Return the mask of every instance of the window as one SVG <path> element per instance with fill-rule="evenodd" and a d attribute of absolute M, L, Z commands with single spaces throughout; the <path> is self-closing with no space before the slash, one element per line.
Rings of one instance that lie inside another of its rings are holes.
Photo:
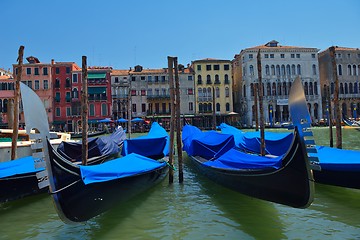
<path fill-rule="evenodd" d="M 89 116 L 95 116 L 95 108 L 94 104 L 90 104 L 89 107 Z"/>
<path fill-rule="evenodd" d="M 209 75 L 207 75 L 207 82 L 205 83 L 210 84 L 211 84 L 211 76 Z"/>
<path fill-rule="evenodd" d="M 66 74 L 69 74 L 70 72 L 70 67 L 66 67 Z"/>
<path fill-rule="evenodd" d="M 66 109 L 66 116 L 71 116 L 71 109 L 72 108 L 68 107 Z"/>
<path fill-rule="evenodd" d="M 142 103 L 142 111 L 143 113 L 146 112 L 146 104 L 144 103 Z"/>
<path fill-rule="evenodd" d="M 211 65 L 206 65 L 206 70 L 209 71 L 211 70 Z"/>
<path fill-rule="evenodd" d="M 338 75 L 342 75 L 342 65 L 338 65 Z"/>
<path fill-rule="evenodd" d="M 270 54 L 270 58 L 274 58 L 274 54 Z"/>
<path fill-rule="evenodd" d="M 219 76 L 217 73 L 215 76 L 215 84 L 220 84 Z"/>
<path fill-rule="evenodd" d="M 220 103 L 216 103 L 216 111 L 219 112 L 220 112 Z"/>
<path fill-rule="evenodd" d="M 159 76 L 155 76 L 155 82 L 159 82 Z"/>
<path fill-rule="evenodd" d="M 68 78 L 66 78 L 65 87 L 67 88 L 71 87 L 70 79 Z"/>
<path fill-rule="evenodd" d="M 48 69 L 49 68 L 45 67 L 43 69 L 43 75 L 48 75 Z"/>
<path fill-rule="evenodd" d="M 291 58 L 295 58 L 295 54 L 291 54 Z"/>
<path fill-rule="evenodd" d="M 148 82 L 152 82 L 152 77 L 153 76 L 149 75 L 147 80 Z"/>
<path fill-rule="evenodd" d="M 250 73 L 250 75 L 254 75 L 254 69 L 253 65 L 250 65 L 249 69 Z"/>
<path fill-rule="evenodd" d="M 108 114 L 107 108 L 107 104 L 105 103 L 104 102 L 101 106 L 101 115 L 103 116 L 107 116 Z"/>
<path fill-rule="evenodd" d="M 316 69 L 316 65 L 314 64 L 313 63 L 312 68 L 313 75 L 316 75 L 317 73 Z"/>
<path fill-rule="evenodd" d="M 34 75 L 39 75 L 39 68 L 35 67 L 37 68 L 34 68 Z"/>
<path fill-rule="evenodd" d="M 56 92 L 55 95 L 55 102 L 60 102 L 60 92 Z"/>
<path fill-rule="evenodd" d="M 253 59 L 253 54 L 249 54 L 249 59 Z"/>
<path fill-rule="evenodd" d="M 77 74 L 73 74 L 73 79 L 72 79 L 74 83 L 77 83 L 78 81 L 78 75 Z M 117 78 L 116 76 L 115 80 Z"/>
<path fill-rule="evenodd" d="M 35 88 L 33 89 L 38 90 L 40 89 L 40 84 L 39 80 L 35 80 Z"/>
<path fill-rule="evenodd" d="M 165 113 L 166 113 L 166 103 L 162 103 L 162 112 Z"/>
<path fill-rule="evenodd" d="M 133 113 L 137 112 L 136 109 L 136 104 L 132 104 L 132 112 L 135 112 Z"/>
<path fill-rule="evenodd" d="M 58 67 L 55 68 L 55 73 L 58 74 L 60 73 L 60 68 Z"/>
<path fill-rule="evenodd" d="M 269 54 L 264 54 L 264 58 L 269 58 Z"/>
<path fill-rule="evenodd" d="M 224 66 L 224 70 L 229 70 L 230 69 L 229 64 L 225 64 Z"/>
<path fill-rule="evenodd" d="M 312 58 L 316 58 L 316 54 L 311 54 Z"/>
<path fill-rule="evenodd" d="M 189 95 L 193 95 L 193 88 L 188 88 L 187 91 L 188 96 Z"/>
<path fill-rule="evenodd" d="M 280 54 L 281 59 L 282 58 L 285 58 L 285 54 Z"/>
<path fill-rule="evenodd" d="M 151 97 L 153 95 L 152 90 L 153 89 L 148 89 L 147 91 L 147 95 Z"/>
<path fill-rule="evenodd" d="M 143 89 L 141 91 L 141 96 L 145 96 L 146 95 L 146 91 L 147 90 Z"/>
<path fill-rule="evenodd" d="M 31 68 L 27 68 L 26 71 L 26 72 L 29 76 L 31 73 Z"/>
<path fill-rule="evenodd" d="M 275 66 L 273 65 L 271 65 L 271 75 L 275 75 Z"/>
<path fill-rule="evenodd" d="M 297 66 L 297 74 L 300 75 L 301 75 L 301 66 L 299 63 Z"/>
<path fill-rule="evenodd" d="M 229 81 L 228 74 L 225 74 L 224 77 L 224 82 L 225 84 L 229 84 Z"/>
<path fill-rule="evenodd" d="M 300 58 L 300 54 L 296 54 L 296 58 Z"/>
<path fill-rule="evenodd" d="M 165 82 L 166 80 L 165 76 L 161 76 L 161 82 Z"/>
<path fill-rule="evenodd" d="M 70 102 L 71 100 L 71 92 L 66 92 L 66 98 L 65 96 L 66 102 Z"/>
<path fill-rule="evenodd" d="M 230 103 L 226 103 L 226 110 L 227 112 L 230 111 Z"/>
<path fill-rule="evenodd" d="M 133 89 L 131 91 L 131 96 L 136 96 L 136 91 L 137 90 Z"/>
<path fill-rule="evenodd" d="M 134 76 L 132 76 L 131 79 L 131 81 L 136 81 L 136 77 Z"/>
<path fill-rule="evenodd" d="M 220 70 L 220 66 L 217 64 L 215 65 L 214 66 L 214 70 Z"/>
<path fill-rule="evenodd" d="M 60 108 L 57 107 L 55 111 L 56 117 L 60 117 L 61 115 Z"/>
<path fill-rule="evenodd" d="M 220 91 L 219 87 L 216 87 L 215 92 L 216 98 L 220 98 Z"/>
<path fill-rule="evenodd" d="M 48 80 L 44 80 L 43 83 L 43 89 L 45 90 L 49 89 L 48 84 Z"/>
<path fill-rule="evenodd" d="M 296 68 L 294 64 L 291 66 L 291 75 L 296 75 Z"/>
<path fill-rule="evenodd" d="M 74 88 L 72 92 L 73 99 L 74 98 L 78 98 L 79 96 L 78 89 L 76 88 Z"/>
<path fill-rule="evenodd" d="M 201 65 L 197 65 L 197 70 L 200 71 L 201 71 Z"/>
<path fill-rule="evenodd" d="M 350 77 L 352 74 L 352 70 L 351 65 L 348 65 L 348 71 L 347 72 Z"/>
<path fill-rule="evenodd" d="M 193 102 L 189 102 L 189 111 L 193 111 Z"/>
<path fill-rule="evenodd" d="M 192 81 L 193 80 L 192 75 L 189 75 L 188 77 L 188 81 Z"/>
<path fill-rule="evenodd" d="M 225 90 L 225 97 L 229 97 L 230 95 L 229 87 L 226 87 Z"/>

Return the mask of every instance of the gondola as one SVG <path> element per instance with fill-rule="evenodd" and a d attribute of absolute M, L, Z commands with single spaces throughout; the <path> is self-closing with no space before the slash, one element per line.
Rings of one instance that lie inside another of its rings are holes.
<path fill-rule="evenodd" d="M 95 137 L 106 134 L 108 132 L 105 130 L 101 130 L 103 131 L 90 132 L 86 135 L 89 137 Z M 82 138 L 82 134 L 81 132 L 79 133 L 71 133 L 71 138 L 75 138 L 74 139 L 78 138 Z"/>
<path fill-rule="evenodd" d="M 123 157 L 117 158 L 107 162 L 91 166 L 82 165 L 78 165 L 61 156 L 49 143 L 47 116 L 44 107 L 37 95 L 29 88 L 25 85 L 21 83 L 21 91 L 23 98 L 26 123 L 27 129 L 37 128 L 44 143 L 44 155 L 46 164 L 47 176 L 43 182 L 49 181 L 49 191 L 53 198 L 58 214 L 63 221 L 68 223 L 77 222 L 83 222 L 101 214 L 113 207 L 152 187 L 161 181 L 167 176 L 168 170 L 168 164 L 161 159 L 157 160 L 137 154 L 135 151 Z M 163 133 L 156 133 L 156 137 L 162 139 L 161 146 L 166 147 L 169 140 L 165 129 Z M 164 149 L 160 149 L 161 153 L 155 155 L 163 157 Z M 151 145 L 154 141 L 150 137 L 147 144 Z"/>
<path fill-rule="evenodd" d="M 294 105 L 289 109 L 296 108 L 300 108 L 296 110 L 291 110 L 301 114 L 295 125 L 293 137 L 291 145 L 285 154 L 277 157 L 268 157 L 249 154 L 241 151 L 235 147 L 234 135 L 222 134 L 214 131 L 206 132 L 202 132 L 193 126 L 186 125 L 183 129 L 182 139 L 184 148 L 192 162 L 199 171 L 210 179 L 224 186 L 246 195 L 260 199 L 293 207 L 298 208 L 306 208 L 312 203 L 314 196 L 314 181 L 308 157 L 308 151 L 303 137 L 307 135 L 306 128 L 310 126 L 310 119 L 302 113 L 304 109 L 307 111 L 306 103 L 298 103 L 298 98 L 293 96 L 298 92 L 292 93 L 289 98 L 289 103 Z"/>

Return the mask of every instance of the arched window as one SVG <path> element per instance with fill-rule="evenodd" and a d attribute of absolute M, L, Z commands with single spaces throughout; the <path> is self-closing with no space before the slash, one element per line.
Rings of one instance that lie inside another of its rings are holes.
<path fill-rule="evenodd" d="M 275 66 L 273 65 L 271 65 L 271 75 L 275 75 Z"/>
<path fill-rule="evenodd" d="M 305 95 L 309 95 L 308 82 L 305 82 L 304 85 L 304 89 Z"/>
<path fill-rule="evenodd" d="M 276 96 L 276 84 L 277 83 L 273 82 L 272 87 L 272 95 L 275 96 Z"/>
<path fill-rule="evenodd" d="M 207 88 L 207 101 L 212 101 L 212 88 L 208 87 L 210 88 Z"/>
<path fill-rule="evenodd" d="M 313 63 L 312 68 L 313 75 L 316 75 L 317 73 L 316 69 L 316 65 L 314 64 Z"/>
<path fill-rule="evenodd" d="M 3 108 L 2 101 L 0 98 L 0 112 L 2 112 Z"/>
<path fill-rule="evenodd" d="M 313 95 L 313 84 L 311 81 L 309 84 L 309 95 Z"/>
<path fill-rule="evenodd" d="M 230 104 L 228 103 L 226 103 L 226 111 L 229 112 L 230 110 Z"/>
<path fill-rule="evenodd" d="M 225 74 L 224 77 L 224 82 L 225 84 L 229 84 L 229 79 L 228 74 Z"/>
<path fill-rule="evenodd" d="M 287 95 L 287 86 L 286 82 L 283 82 L 283 94 L 286 95 Z"/>
<path fill-rule="evenodd" d="M 281 75 L 284 76 L 285 76 L 285 65 L 281 65 Z"/>
<path fill-rule="evenodd" d="M 198 88 L 198 97 L 203 97 L 203 93 L 202 88 Z"/>
<path fill-rule="evenodd" d="M 289 64 L 287 65 L 286 66 L 286 73 L 289 77 L 291 74 L 291 69 Z"/>
<path fill-rule="evenodd" d="M 356 93 L 354 94 L 358 93 L 358 83 L 356 82 L 355 81 L 354 86 L 353 90 L 354 88 L 353 93 Z"/>
<path fill-rule="evenodd" d="M 225 87 L 225 97 L 229 97 L 230 95 L 229 91 L 229 87 Z"/>
<path fill-rule="evenodd" d="M 216 97 L 216 98 L 220 98 L 220 91 L 219 87 L 216 87 L 215 93 Z"/>
<path fill-rule="evenodd" d="M 282 83 L 279 83 L 277 84 L 278 90 L 277 92 L 279 96 L 282 95 L 281 84 Z"/>
<path fill-rule="evenodd" d="M 317 82 L 314 82 L 314 95 L 318 95 L 318 91 Z"/>
<path fill-rule="evenodd" d="M 215 83 L 220 83 L 219 76 L 217 73 L 215 76 Z"/>
<path fill-rule="evenodd" d="M 107 104 L 105 103 L 104 102 L 101 106 L 101 112 L 102 116 L 107 116 L 108 114 L 107 108 Z"/>
<path fill-rule="evenodd" d="M 202 84 L 202 79 L 201 75 L 198 75 L 197 79 L 197 83 L 200 84 Z"/>
<path fill-rule="evenodd" d="M 280 66 L 278 65 L 276 65 L 276 75 L 279 76 L 280 76 Z"/>
<path fill-rule="evenodd" d="M 212 106 L 211 102 L 210 104 L 209 102 L 207 105 L 207 111 L 209 112 L 213 111 Z"/>
<path fill-rule="evenodd" d="M 269 83 L 267 83 L 267 96 L 271 96 L 271 84 Z"/>
<path fill-rule="evenodd" d="M 353 74 L 354 76 L 358 75 L 357 70 L 357 69 L 356 65 L 353 65 Z"/>
<path fill-rule="evenodd" d="M 348 65 L 348 72 L 347 73 L 349 76 L 352 75 L 352 70 L 351 65 Z"/>
<path fill-rule="evenodd" d="M 342 65 L 339 64 L 338 67 L 338 75 L 342 75 Z"/>
<path fill-rule="evenodd" d="M 295 76 L 296 74 L 296 68 L 294 64 L 291 66 L 291 75 Z"/>
<path fill-rule="evenodd" d="M 243 97 L 244 97 L 248 96 L 246 94 L 246 89 L 244 84 L 243 87 Z"/>
<path fill-rule="evenodd" d="M 254 69 L 253 65 L 250 65 L 249 69 L 250 73 L 250 75 L 254 75 Z"/>
<path fill-rule="evenodd" d="M 203 112 L 203 104 L 199 103 L 199 112 Z"/>
<path fill-rule="evenodd" d="M 73 98 L 78 98 L 79 97 L 78 90 L 79 89 L 75 88 L 74 87 L 73 92 L 72 96 L 73 94 Z"/>
<path fill-rule="evenodd" d="M 89 104 L 89 116 L 95 116 L 95 108 L 94 104 Z"/>
<path fill-rule="evenodd" d="M 349 93 L 352 94 L 353 94 L 353 84 L 351 83 L 349 83 Z"/>
<path fill-rule="evenodd" d="M 254 84 L 252 83 L 250 84 L 251 96 L 254 96 Z"/>
<path fill-rule="evenodd" d="M 348 94 L 348 84 L 346 82 L 344 85 L 345 94 Z"/>
<path fill-rule="evenodd" d="M 301 75 L 301 66 L 299 63 L 297 66 L 297 74 L 300 75 Z"/>
<path fill-rule="evenodd" d="M 340 94 L 344 94 L 344 90 L 343 83 L 340 83 Z"/>
<path fill-rule="evenodd" d="M 209 84 L 211 84 L 211 76 L 209 75 L 207 75 L 207 79 L 206 83 Z"/>
<path fill-rule="evenodd" d="M 220 103 L 216 103 L 216 111 L 219 112 L 220 112 Z"/>
<path fill-rule="evenodd" d="M 270 69 L 269 65 L 266 65 L 265 68 L 265 73 L 266 75 L 270 75 Z"/>

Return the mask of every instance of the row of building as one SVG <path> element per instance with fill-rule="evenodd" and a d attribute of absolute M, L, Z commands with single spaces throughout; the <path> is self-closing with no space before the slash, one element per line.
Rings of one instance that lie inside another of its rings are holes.
<path fill-rule="evenodd" d="M 314 123 L 318 123 L 320 119 L 327 118 L 329 110 L 329 103 L 333 98 L 335 82 L 329 49 L 319 52 L 319 49 L 293 46 L 282 46 L 274 40 L 262 45 L 244 49 L 231 60 L 207 59 L 195 60 L 186 66 L 178 64 L 181 102 L 180 111 L 192 123 L 205 128 L 211 127 L 214 113 L 217 123 L 232 121 L 242 127 L 252 126 L 255 121 L 255 113 L 254 86 L 258 84 L 257 54 L 260 50 L 261 57 L 265 120 L 269 125 L 290 120 L 288 105 L 288 95 L 293 81 L 298 75 L 302 79 L 309 110 Z M 100 119 L 109 118 L 114 120 L 131 118 L 156 119 L 162 121 L 165 127 L 169 125 L 170 109 L 169 75 L 167 68 L 147 69 L 138 65 L 126 70 L 118 70 L 111 67 L 88 67 L 88 76 L 89 122 L 94 123 Z M 29 56 L 22 68 L 21 81 L 36 91 L 43 102 L 48 114 L 49 121 L 57 131 L 65 127 L 69 131 L 78 131 L 81 124 L 81 105 L 82 69 L 74 62 L 57 62 L 53 60 L 49 63 L 43 63 L 33 56 Z M 357 118 L 360 114 L 360 50 L 356 48 L 335 47 L 336 68 L 340 86 L 340 105 L 342 113 L 347 116 Z M 14 63 L 12 75 L 4 69 L 0 75 L 0 116 L 3 123 L 11 122 L 11 114 L 8 114 L 14 94 L 14 80 L 18 74 L 18 65 Z M 330 90 L 330 97 L 323 93 L 328 85 Z M 24 120 L 20 116 L 20 123 Z"/>

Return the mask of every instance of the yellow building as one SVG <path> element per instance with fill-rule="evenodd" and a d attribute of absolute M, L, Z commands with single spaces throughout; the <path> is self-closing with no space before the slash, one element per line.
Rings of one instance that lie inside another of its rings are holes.
<path fill-rule="evenodd" d="M 226 118 L 233 109 L 232 83 L 231 79 L 232 69 L 232 64 L 230 60 L 223 60 L 206 58 L 201 60 L 196 60 L 192 62 L 192 67 L 195 73 L 195 111 L 199 121 L 196 124 L 201 127 L 210 128 L 213 126 L 213 118 L 215 113 L 217 125 L 227 120 Z"/>

